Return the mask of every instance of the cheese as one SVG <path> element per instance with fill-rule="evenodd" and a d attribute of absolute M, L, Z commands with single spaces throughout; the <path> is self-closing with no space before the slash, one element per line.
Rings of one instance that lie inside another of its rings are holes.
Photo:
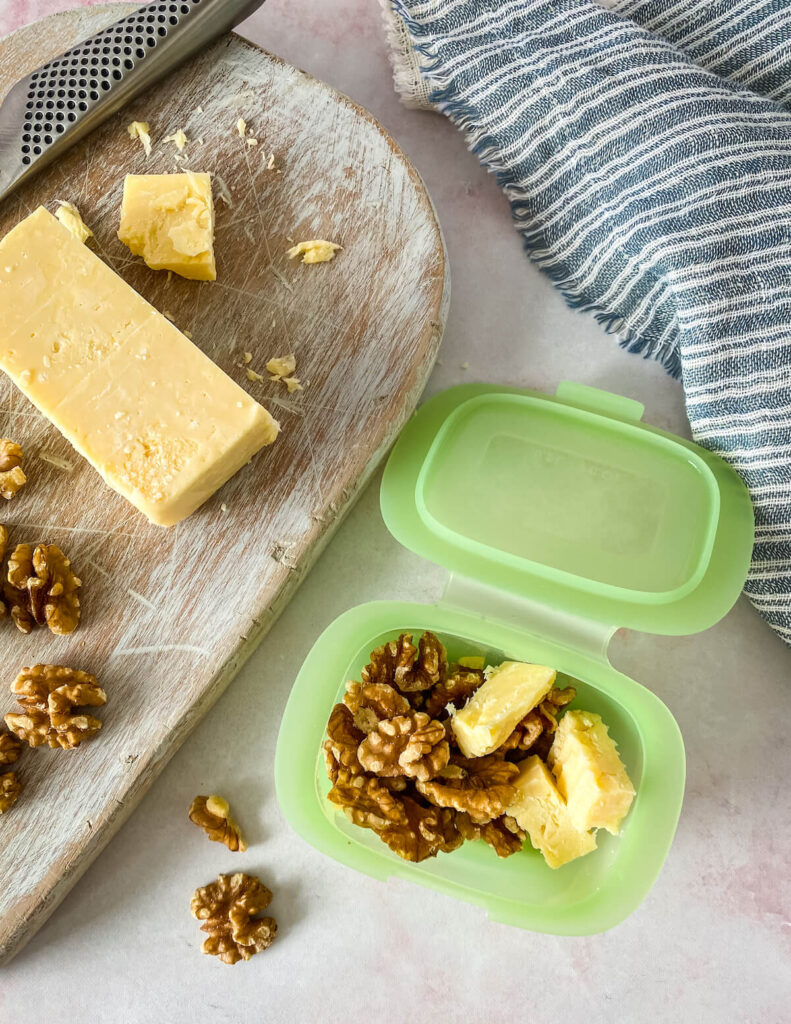
<path fill-rule="evenodd" d="M 63 201 L 59 201 L 59 207 L 55 214 L 57 218 L 79 241 L 83 243 L 87 242 L 88 238 L 93 237 L 93 232 L 84 221 L 77 207 L 70 203 Z"/>
<path fill-rule="evenodd" d="M 578 829 L 572 821 L 567 807 L 546 766 L 538 756 L 534 755 L 520 764 L 520 773 L 515 782 L 516 797 L 505 813 L 515 818 L 520 826 L 527 832 L 534 847 L 541 852 L 548 866 L 555 869 L 596 849 L 596 838 L 593 832 Z"/>
<path fill-rule="evenodd" d="M 127 127 L 127 131 L 131 139 L 139 139 L 144 149 L 146 156 L 150 156 L 152 148 L 150 134 L 150 126 L 148 122 L 134 121 Z"/>
<path fill-rule="evenodd" d="M 628 812 L 634 799 L 635 791 L 607 728 L 598 714 L 580 710 L 569 710 L 561 719 L 547 760 L 556 778 L 559 790 L 566 800 L 571 818 L 577 827 L 582 829 L 603 828 L 614 834 L 618 833 L 621 822 Z"/>
<path fill-rule="evenodd" d="M 303 264 L 314 264 L 334 260 L 335 252 L 341 249 L 340 245 L 324 240 L 311 240 L 298 243 L 287 251 L 287 255 L 290 260 L 301 256 Z"/>
<path fill-rule="evenodd" d="M 155 270 L 169 270 L 189 279 L 211 281 L 217 279 L 213 247 L 214 219 L 210 174 L 187 172 L 180 174 L 146 175 L 127 175 L 125 180 L 118 237 L 134 254 L 142 257 L 148 266 Z"/>
<path fill-rule="evenodd" d="M 0 366 L 116 491 L 123 495 L 156 524 L 170 526 L 190 514 L 265 445 L 275 440 L 279 427 L 272 417 L 48 212 L 40 207 L 0 241 Z"/>
<path fill-rule="evenodd" d="M 483 756 L 495 750 L 507 739 L 521 719 L 543 699 L 552 687 L 556 677 L 556 671 L 548 667 L 518 662 L 505 662 L 496 668 L 487 670 L 487 679 L 476 691 L 464 707 L 453 716 L 452 725 L 459 747 L 466 758 Z"/>
<path fill-rule="evenodd" d="M 179 151 L 183 151 L 189 140 L 184 131 L 180 129 L 171 135 L 165 137 L 165 142 L 173 142 Z"/>

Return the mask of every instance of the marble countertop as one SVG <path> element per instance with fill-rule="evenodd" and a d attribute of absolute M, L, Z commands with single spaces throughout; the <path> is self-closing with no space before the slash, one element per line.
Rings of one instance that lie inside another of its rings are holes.
<path fill-rule="evenodd" d="M 168 765 L 137 810 L 37 935 L 0 976 L 0 1022 L 99 1020 L 104 1024 L 340 1021 L 545 1022 L 786 1022 L 791 1020 L 791 892 L 788 779 L 791 774 L 791 654 L 742 599 L 721 624 L 698 636 L 666 639 L 622 631 L 611 646 L 613 664 L 657 693 L 673 712 L 684 734 L 688 761 L 687 793 L 678 832 L 664 870 L 646 901 L 626 923 L 601 936 L 567 939 L 527 933 L 488 921 L 484 911 L 399 880 L 382 884 L 334 863 L 307 845 L 284 822 L 275 799 L 272 767 L 279 721 L 294 678 L 317 633 L 343 610 L 364 600 L 386 598 L 432 601 L 442 592 L 446 573 L 404 550 L 389 536 L 379 515 L 377 475 L 287 609 L 238 677 Z M 428 388 L 431 393 L 470 378 L 552 390 L 565 377 L 635 397 L 646 405 L 645 420 L 674 432 L 687 433 L 681 389 L 658 366 L 624 352 L 589 319 L 574 313 L 523 256 L 505 201 L 451 125 L 436 115 L 402 109 L 394 94 L 375 0 L 271 0 L 242 27 L 245 35 L 335 86 L 371 110 L 399 141 L 426 181 L 445 231 L 453 274 L 453 300 L 443 348 Z M 199 953 L 201 933 L 187 910 L 191 892 L 217 874 L 218 847 L 185 834 L 184 811 L 196 792 L 229 793 L 249 835 L 250 849 L 233 859 L 233 868 L 258 872 L 273 890 L 280 935 L 268 953 L 231 969 Z M 0 0 L 0 35 L 66 5 L 69 0 Z"/>

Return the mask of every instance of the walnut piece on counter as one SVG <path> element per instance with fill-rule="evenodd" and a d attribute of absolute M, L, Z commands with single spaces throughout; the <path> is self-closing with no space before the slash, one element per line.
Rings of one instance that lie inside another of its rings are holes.
<path fill-rule="evenodd" d="M 50 631 L 57 635 L 67 635 L 75 630 L 80 620 L 80 605 L 78 591 L 82 583 L 72 570 L 70 561 L 56 545 L 44 544 L 35 545 L 19 544 L 9 557 L 7 582 L 4 586 L 4 598 L 10 609 L 12 618 L 20 631 L 30 633 L 34 625 L 47 625 Z"/>
<path fill-rule="evenodd" d="M 517 794 L 514 782 L 519 773 L 519 768 L 514 764 L 505 760 L 501 754 L 493 754 L 469 759 L 459 755 L 453 755 L 447 767 L 435 779 L 417 782 L 417 790 L 433 804 L 467 813 L 476 823 L 485 823 L 501 816 Z"/>
<path fill-rule="evenodd" d="M 106 694 L 98 685 L 96 678 L 89 673 L 63 666 L 39 664 L 23 670 L 11 686 L 23 713 L 10 713 L 5 716 L 6 725 L 20 739 L 35 747 L 46 744 L 52 748 L 72 749 L 96 734 L 102 726 L 101 721 L 93 716 L 77 710 L 82 707 L 97 707 L 106 704 Z"/>
<path fill-rule="evenodd" d="M 522 849 L 526 834 L 518 825 L 515 819 L 503 815 L 486 823 L 475 822 L 468 814 L 461 812 L 456 815 L 455 822 L 457 827 L 465 840 L 481 839 L 494 849 L 498 857 L 504 858 L 518 852 Z"/>
<path fill-rule="evenodd" d="M 200 929 L 209 934 L 202 946 L 203 953 L 216 956 L 225 963 L 232 965 L 243 959 L 248 960 L 254 955 L 268 948 L 277 935 L 277 923 L 273 917 L 254 917 L 271 903 L 272 893 L 257 877 L 240 872 L 232 875 L 220 874 L 216 881 L 195 891 L 190 904 L 192 915 L 203 923 Z"/>
<path fill-rule="evenodd" d="M 189 810 L 189 817 L 192 822 L 203 830 L 212 841 L 223 843 L 231 852 L 247 850 L 247 845 L 242 836 L 240 828 L 231 815 L 228 802 L 216 795 L 205 796 L 199 795 L 193 800 Z"/>
<path fill-rule="evenodd" d="M 20 756 L 24 746 L 23 741 L 11 732 L 0 733 L 0 766 L 7 766 L 16 762 Z"/>
<path fill-rule="evenodd" d="M 380 839 L 395 853 L 403 859 L 416 863 L 435 856 L 440 852 L 451 852 L 459 847 L 464 841 L 454 822 L 454 815 L 452 811 L 436 807 L 424 807 L 410 797 L 402 797 L 401 802 L 407 817 L 406 823 L 394 823 L 383 829 L 375 830 Z"/>
<path fill-rule="evenodd" d="M 23 453 L 22 448 L 15 442 L 7 438 L 0 438 L 0 496 L 9 501 L 26 483 L 26 476 L 22 469 Z"/>
<path fill-rule="evenodd" d="M 365 770 L 383 777 L 402 775 L 425 781 L 434 779 L 448 763 L 450 751 L 443 723 L 432 720 L 425 712 L 413 712 L 380 721 L 359 745 L 358 760 Z"/>
<path fill-rule="evenodd" d="M 0 775 L 0 815 L 8 811 L 18 798 L 20 794 L 22 786 L 18 776 L 14 770 Z"/>
<path fill-rule="evenodd" d="M 301 257 L 301 262 L 305 264 L 316 264 L 333 260 L 336 252 L 342 248 L 339 244 L 321 239 L 316 239 L 300 242 L 288 249 L 286 254 L 290 260 Z"/>
<path fill-rule="evenodd" d="M 336 780 L 327 798 L 342 809 L 349 820 L 357 826 L 374 829 L 388 828 L 393 825 L 407 825 L 407 816 L 401 801 L 381 780 L 374 776 L 349 773 L 347 769 L 340 769 Z"/>

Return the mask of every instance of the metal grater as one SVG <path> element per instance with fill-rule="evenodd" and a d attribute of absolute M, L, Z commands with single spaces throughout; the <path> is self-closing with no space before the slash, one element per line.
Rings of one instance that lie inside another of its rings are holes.
<path fill-rule="evenodd" d="M 11 88 L 0 108 L 0 200 L 112 115 L 126 103 L 246 17 L 262 4 L 261 0 L 154 0 L 24 77 Z"/>

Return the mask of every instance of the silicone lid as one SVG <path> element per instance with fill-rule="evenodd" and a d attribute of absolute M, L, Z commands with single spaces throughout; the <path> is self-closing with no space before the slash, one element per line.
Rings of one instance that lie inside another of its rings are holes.
<path fill-rule="evenodd" d="M 753 514 L 748 493 L 740 478 L 723 460 L 695 444 L 640 422 L 644 407 L 633 400 L 565 381 L 555 396 L 477 383 L 450 389 L 428 401 L 402 431 L 385 469 L 381 494 L 382 513 L 390 531 L 404 546 L 452 571 L 605 624 L 680 635 L 704 629 L 720 619 L 737 599 L 746 577 L 753 541 Z"/>

